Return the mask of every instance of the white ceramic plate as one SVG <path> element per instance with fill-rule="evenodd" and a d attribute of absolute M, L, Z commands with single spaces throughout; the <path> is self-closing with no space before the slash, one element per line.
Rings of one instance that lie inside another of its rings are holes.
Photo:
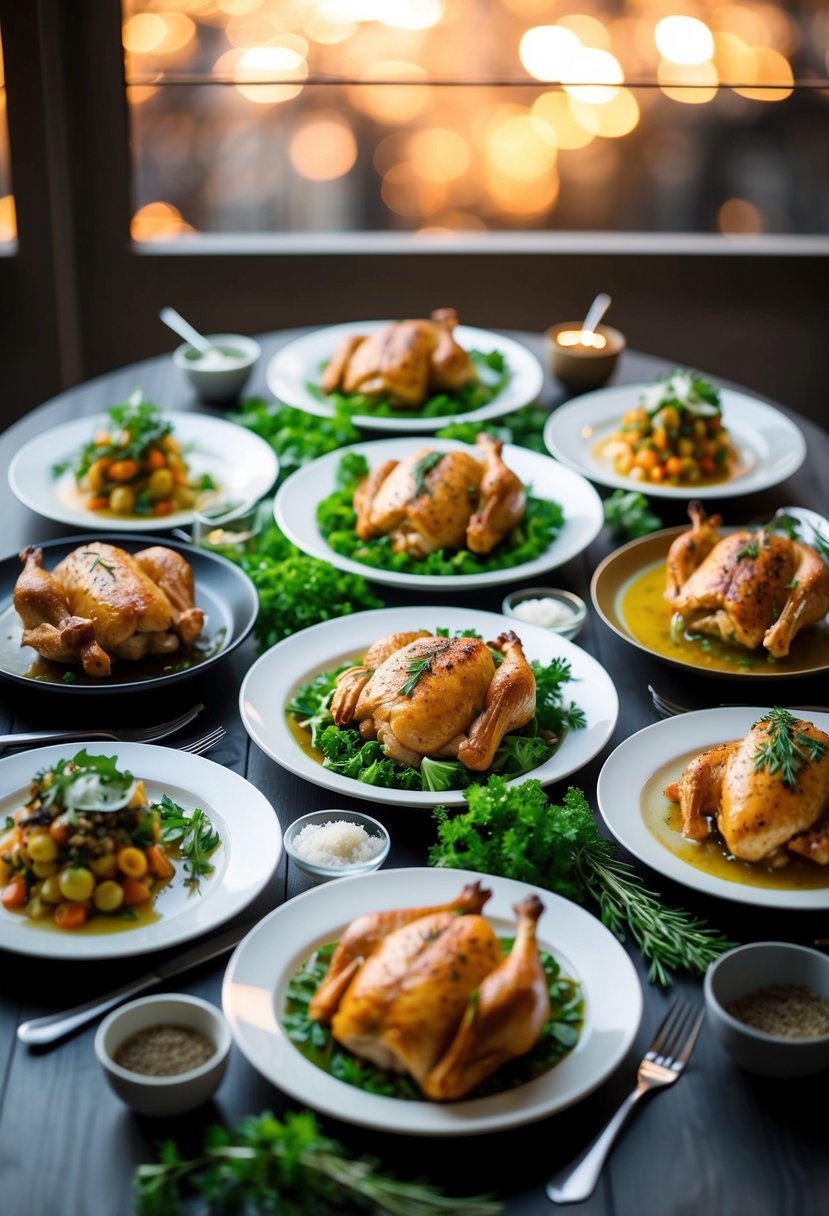
<path fill-rule="evenodd" d="M 598 1088 L 622 1061 L 639 1029 L 643 1001 L 641 985 L 629 956 L 601 922 L 573 903 L 547 891 L 512 880 L 458 870 L 415 868 L 390 870 L 335 881 L 310 890 L 284 904 L 262 920 L 236 948 L 225 973 L 221 1002 L 236 1044 L 255 1069 L 284 1092 L 323 1113 L 365 1127 L 411 1135 L 456 1136 L 500 1130 L 527 1124 L 571 1106 Z M 307 1061 L 288 1039 L 279 1020 L 287 982 L 314 949 L 335 939 L 357 915 L 397 908 L 437 904 L 453 899 L 467 882 L 481 879 L 494 892 L 484 911 L 499 934 L 514 931 L 513 904 L 534 891 L 546 906 L 538 925 L 539 942 L 561 962 L 563 972 L 580 982 L 585 1004 L 585 1022 L 576 1048 L 548 1073 L 517 1089 L 493 1097 L 442 1104 L 375 1096 L 335 1079 Z"/>
<path fill-rule="evenodd" d="M 454 332 L 457 342 L 466 350 L 474 349 L 486 353 L 496 349 L 503 354 L 512 375 L 505 387 L 485 406 L 462 414 L 424 417 L 415 410 L 401 410 L 399 417 L 382 417 L 370 414 L 353 416 L 355 424 L 363 429 L 407 434 L 432 433 L 453 421 L 482 421 L 499 417 L 536 400 L 543 385 L 543 369 L 537 357 L 523 344 L 499 333 L 458 324 Z M 386 321 L 346 322 L 318 330 L 293 340 L 281 348 L 270 361 L 266 375 L 268 387 L 278 400 L 317 416 L 332 417 L 334 410 L 330 401 L 317 398 L 307 387 L 308 383 L 319 384 L 322 366 L 328 362 L 343 339 L 354 334 L 369 334 L 390 322 Z"/>
<path fill-rule="evenodd" d="M 707 873 L 678 856 L 652 834 L 644 820 L 642 790 L 660 769 L 676 759 L 664 783 L 677 779 L 689 754 L 697 754 L 720 743 L 743 737 L 770 708 L 762 707 L 716 708 L 686 713 L 660 721 L 633 734 L 615 749 L 605 762 L 597 783 L 598 806 L 607 826 L 616 838 L 630 853 L 662 875 L 697 891 L 753 906 L 786 909 L 829 909 L 829 888 L 796 890 L 775 889 L 733 881 Z M 802 715 L 824 731 L 829 731 L 829 714 L 812 712 Z"/>
<path fill-rule="evenodd" d="M 117 755 L 119 765 L 144 779 L 150 801 L 159 800 L 165 792 L 187 811 L 203 808 L 222 839 L 211 859 L 215 872 L 204 878 L 192 894 L 183 885 L 184 870 L 179 862 L 175 879 L 157 896 L 156 909 L 162 916 L 155 922 L 108 933 L 62 931 L 41 926 L 0 907 L 0 948 L 36 957 L 81 960 L 115 958 L 139 955 L 177 945 L 209 932 L 239 913 L 260 893 L 272 875 L 281 855 L 282 839 L 276 813 L 266 798 L 250 782 L 223 766 L 204 757 L 159 745 L 97 741 L 63 743 L 14 754 L 0 760 L 0 821 L 23 805 L 31 778 L 40 770 L 87 747 L 91 754 Z"/>
<path fill-rule="evenodd" d="M 559 567 L 583 551 L 594 540 L 605 523 L 600 497 L 588 480 L 549 457 L 516 445 L 504 445 L 503 460 L 538 497 L 556 501 L 563 507 L 565 521 L 554 541 L 539 558 L 498 570 L 462 575 L 415 574 L 367 566 L 334 551 L 319 531 L 315 515 L 318 503 L 336 489 L 336 473 L 343 455 L 348 452 L 364 456 L 371 467 L 390 459 L 402 460 L 425 447 L 423 441 L 412 437 L 373 441 L 332 452 L 295 471 L 281 486 L 274 501 L 275 520 L 285 535 L 304 552 L 377 583 L 419 589 L 456 590 L 518 582 Z M 428 440 L 428 448 L 443 451 L 472 451 L 471 446 L 451 440 Z"/>
<path fill-rule="evenodd" d="M 651 386 L 643 383 L 617 386 L 586 393 L 555 409 L 545 423 L 544 440 L 550 452 L 564 464 L 602 485 L 625 489 L 639 489 L 649 496 L 686 499 L 723 498 L 752 493 L 777 485 L 795 473 L 806 457 L 805 437 L 797 426 L 773 406 L 746 393 L 725 388 L 720 390 L 723 420 L 740 455 L 740 465 L 730 480 L 701 486 L 681 486 L 642 483 L 616 473 L 611 462 L 595 455 L 596 447 L 616 430 L 623 413 L 637 406 L 641 393 Z"/>
<path fill-rule="evenodd" d="M 249 669 L 240 688 L 239 705 L 243 723 L 251 738 L 264 752 L 288 770 L 324 788 L 371 801 L 425 808 L 437 805 L 465 805 L 462 790 L 440 792 L 399 790 L 365 784 L 326 769 L 302 750 L 290 730 L 284 707 L 296 686 L 309 680 L 316 671 L 332 668 L 351 655 L 363 653 L 372 642 L 387 634 L 411 629 L 475 629 L 488 640 L 511 628 L 522 638 L 528 660 L 537 659 L 547 664 L 559 655 L 570 661 L 573 680 L 564 686 L 566 700 L 575 702 L 585 711 L 587 727 L 569 732 L 555 754 L 541 766 L 507 784 L 514 784 L 531 777 L 548 786 L 583 767 L 599 753 L 614 731 L 619 709 L 618 695 L 609 674 L 587 652 L 552 631 L 489 612 L 455 607 L 430 607 L 379 609 L 321 623 L 292 635 L 266 652 Z"/>
<path fill-rule="evenodd" d="M 65 524 L 78 525 L 86 529 L 96 525 L 108 531 L 148 531 L 185 526 L 193 520 L 192 508 L 161 517 L 122 517 L 110 512 L 90 511 L 84 506 L 84 496 L 78 491 L 71 469 L 56 478 L 51 475 L 53 465 L 73 460 L 96 431 L 106 428 L 110 421 L 106 415 L 79 418 L 48 430 L 22 447 L 13 458 L 8 471 L 9 485 L 20 501 L 42 516 Z M 173 434 L 181 443 L 193 478 L 208 473 L 221 488 L 246 500 L 254 501 L 265 495 L 275 483 L 279 469 L 277 457 L 267 442 L 244 427 L 212 416 L 190 412 L 166 413 L 173 426 Z"/>

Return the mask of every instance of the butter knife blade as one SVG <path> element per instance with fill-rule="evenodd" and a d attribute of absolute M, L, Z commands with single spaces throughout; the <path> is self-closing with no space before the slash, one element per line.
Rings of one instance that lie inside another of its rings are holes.
<path fill-rule="evenodd" d="M 62 1039 L 111 1009 L 155 985 L 231 950 L 254 928 L 258 921 L 251 921 L 199 943 L 175 957 L 161 963 L 157 967 L 106 996 L 98 998 L 60 1013 L 48 1015 L 21 1023 L 17 1029 L 17 1038 L 28 1046 L 43 1047 Z"/>

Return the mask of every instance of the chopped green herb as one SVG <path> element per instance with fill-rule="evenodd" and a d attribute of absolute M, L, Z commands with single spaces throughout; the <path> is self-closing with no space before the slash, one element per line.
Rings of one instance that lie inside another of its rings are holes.
<path fill-rule="evenodd" d="M 811 760 L 821 760 L 826 752 L 826 744 L 797 729 L 797 719 L 785 708 L 773 707 L 766 716 L 753 724 L 755 728 L 768 722 L 768 739 L 760 745 L 754 757 L 754 771 L 758 772 L 766 767 L 771 775 L 780 773 L 783 783 L 791 788 L 795 787 L 798 772 Z"/>
<path fill-rule="evenodd" d="M 184 861 L 184 868 L 190 876 L 184 881 L 191 886 L 197 885 L 201 877 L 213 872 L 214 868 L 208 857 L 216 849 L 220 842 L 219 834 L 203 810 L 196 808 L 189 815 L 165 793 L 159 804 L 153 804 L 153 809 L 158 811 L 161 824 L 161 842 L 167 844 L 177 844 Z"/>
<path fill-rule="evenodd" d="M 438 646 L 428 654 L 420 658 L 412 659 L 408 664 L 406 669 L 409 678 L 400 689 L 402 695 L 410 699 L 418 682 L 423 675 L 431 672 L 434 659 L 441 653 L 447 649 L 450 643 L 446 642 L 445 644 Z"/>
<path fill-rule="evenodd" d="M 746 558 L 756 559 L 759 554 L 759 541 L 756 539 L 749 542 L 737 551 L 735 555 L 735 560 L 740 561 Z"/>
<path fill-rule="evenodd" d="M 412 471 L 415 484 L 415 497 L 426 496 L 431 496 L 431 491 L 426 482 L 426 477 L 443 459 L 445 453 L 437 452 L 429 452 L 415 463 Z"/>
<path fill-rule="evenodd" d="M 661 528 L 664 523 L 651 509 L 647 498 L 638 491 L 625 491 L 617 488 L 605 501 L 603 509 L 605 521 L 615 536 L 633 539 L 646 535 Z"/>

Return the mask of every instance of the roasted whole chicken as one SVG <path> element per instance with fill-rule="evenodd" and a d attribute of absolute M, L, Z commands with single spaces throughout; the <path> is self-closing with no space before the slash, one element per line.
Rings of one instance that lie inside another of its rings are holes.
<path fill-rule="evenodd" d="M 473 771 L 487 770 L 504 735 L 527 724 L 535 714 L 536 694 L 534 674 L 524 655 L 520 639 L 509 630 L 488 645 L 477 638 L 444 638 L 421 631 L 390 635 L 375 642 L 365 654 L 363 663 L 340 674 L 330 708 L 337 727 L 357 723 L 364 738 L 379 740 L 388 756 L 400 763 L 419 768 L 423 758 L 455 758 Z M 496 668 L 488 646 L 503 653 L 503 662 Z"/>
<path fill-rule="evenodd" d="M 759 862 L 776 867 L 786 863 L 791 852 L 821 865 L 829 864 L 829 736 L 807 721 L 795 719 L 787 710 L 774 709 L 742 739 L 727 742 L 701 753 L 686 766 L 678 780 L 664 788 L 665 797 L 679 803 L 684 837 L 698 841 L 708 839 L 718 830 L 731 854 L 745 861 Z M 794 770 L 777 768 L 773 763 L 763 762 L 763 756 L 788 753 L 794 749 Z"/>
<path fill-rule="evenodd" d="M 478 554 L 489 554 L 522 519 L 526 506 L 526 490 L 520 479 L 502 461 L 502 442 L 483 432 L 476 437 L 476 456 L 460 450 L 443 453 L 424 447 L 402 462 L 387 460 L 374 468 L 355 490 L 353 504 L 357 515 L 356 531 L 361 540 L 371 540 L 387 533 L 392 539 L 392 549 L 420 559 L 438 549 L 467 549 Z"/>
<path fill-rule="evenodd" d="M 392 405 L 417 409 L 431 396 L 440 391 L 454 391 L 478 378 L 469 355 L 456 341 L 453 335 L 458 319 L 456 311 L 450 307 L 432 311 L 431 319 L 405 320 L 390 323 L 369 335 L 351 335 L 341 343 L 324 372 L 321 385 L 324 392 L 330 394 L 336 390 L 387 399 Z"/>
<path fill-rule="evenodd" d="M 43 566 L 43 550 L 29 545 L 19 556 L 24 565 L 14 588 L 13 601 L 24 627 L 20 645 L 33 647 L 42 657 L 62 663 L 81 664 L 88 676 L 109 677 L 114 659 L 137 660 L 147 655 L 172 653 L 182 647 L 189 649 L 202 631 L 205 613 L 194 604 L 194 581 L 191 566 L 181 554 L 163 546 L 152 546 L 133 554 L 104 542 L 91 542 L 72 551 L 49 573 Z"/>
<path fill-rule="evenodd" d="M 547 983 L 538 953 L 535 925 L 545 908 L 534 894 L 513 905 L 517 920 L 515 943 L 505 959 L 496 935 L 481 911 L 491 894 L 477 882 L 464 888 L 456 899 L 442 906 L 389 911 L 361 916 L 348 927 L 337 945 L 327 974 L 310 1004 L 311 1019 L 330 1024 L 333 1037 L 354 1053 L 392 1071 L 410 1074 L 427 1097 L 442 1101 L 462 1098 L 509 1060 L 525 1054 L 537 1043 L 550 1011 Z"/>
<path fill-rule="evenodd" d="M 724 641 L 755 650 L 763 647 L 775 658 L 787 657 L 796 634 L 821 620 L 829 611 L 829 568 L 815 549 L 790 537 L 769 531 L 750 532 L 742 530 L 721 538 L 717 530 L 722 518 L 717 515 L 707 516 L 699 501 L 688 506 L 693 528 L 673 541 L 668 553 L 665 597 L 690 631 L 718 636 Z"/>

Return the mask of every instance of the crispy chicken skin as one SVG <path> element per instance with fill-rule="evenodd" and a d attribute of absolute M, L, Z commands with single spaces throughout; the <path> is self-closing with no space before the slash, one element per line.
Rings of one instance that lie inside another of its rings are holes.
<path fill-rule="evenodd" d="M 467 767 L 481 772 L 489 767 L 504 735 L 528 723 L 535 713 L 535 680 L 517 635 L 507 631 L 490 644 L 505 655 L 497 671 L 489 647 L 478 638 L 449 639 L 425 634 L 401 634 L 378 640 L 367 652 L 364 663 L 341 672 L 330 708 L 337 726 L 357 723 L 365 738 L 378 738 L 387 755 L 404 764 L 419 767 L 423 758 L 457 757 Z M 413 672 L 421 672 L 412 685 Z M 411 639 L 398 645 L 394 639 Z"/>
<path fill-rule="evenodd" d="M 668 551 L 666 597 L 689 630 L 713 635 L 755 651 L 763 646 L 775 659 L 787 656 L 797 632 L 821 620 L 829 610 L 829 567 L 812 547 L 778 533 L 740 531 L 720 539 L 716 532 L 719 516 L 707 517 L 698 502 L 689 507 L 693 528 L 675 540 Z"/>
<path fill-rule="evenodd" d="M 479 913 L 491 894 L 477 883 L 465 888 L 457 899 L 442 907 L 394 911 L 363 916 L 346 929 L 335 952 L 328 973 L 310 1005 L 311 1018 L 330 1023 L 333 1036 L 351 1051 L 385 1068 L 412 1075 L 427 1096 L 440 1101 L 461 1098 L 508 1060 L 526 1053 L 536 1044 L 550 1011 L 547 985 L 538 955 L 535 927 L 544 905 L 533 895 L 513 907 L 518 921 L 515 944 L 506 960 L 490 923 Z"/>
<path fill-rule="evenodd" d="M 502 457 L 503 443 L 482 432 L 477 437 L 474 455 L 458 449 L 442 454 L 426 446 L 402 461 L 386 461 L 373 468 L 355 491 L 353 503 L 357 517 L 355 530 L 362 541 L 390 535 L 393 549 L 419 559 L 440 548 L 454 550 L 465 548 L 479 554 L 489 554 L 523 518 L 526 507 L 526 490 L 519 477 L 506 466 Z"/>
<path fill-rule="evenodd" d="M 330 394 L 336 390 L 386 398 L 392 404 L 407 408 L 418 408 L 434 393 L 443 390 L 453 391 L 477 379 L 470 357 L 457 343 L 453 335 L 458 319 L 455 309 L 443 308 L 432 312 L 430 319 L 410 320 L 389 323 L 368 336 L 353 335 L 345 339 L 335 352 L 323 375 L 322 390 Z"/>
<path fill-rule="evenodd" d="M 757 768 L 756 755 L 769 736 L 768 721 L 760 721 L 743 739 L 727 742 L 700 755 L 688 764 L 678 780 L 665 788 L 665 797 L 680 804 L 684 836 L 699 841 L 712 835 L 714 821 L 730 852 L 736 857 L 749 862 L 782 861 L 785 848 L 825 865 L 829 863 L 829 828 L 825 814 L 829 806 L 829 736 L 807 721 L 799 720 L 793 728 L 826 745 L 822 758 L 809 760 L 797 772 L 794 785 L 786 785 L 779 772 L 772 773 L 766 765 Z"/>
<path fill-rule="evenodd" d="M 49 573 L 42 568 L 42 550 L 30 547 L 20 554 L 24 567 L 14 589 L 14 605 L 24 624 L 22 645 L 31 646 L 44 657 L 63 662 L 81 663 L 88 675 L 104 677 L 110 675 L 114 658 L 136 660 L 148 654 L 164 654 L 193 643 L 203 627 L 204 613 L 193 605 L 194 593 L 192 571 L 183 556 L 162 546 L 154 546 L 133 556 L 121 548 L 102 542 L 91 542 L 72 551 Z"/>

